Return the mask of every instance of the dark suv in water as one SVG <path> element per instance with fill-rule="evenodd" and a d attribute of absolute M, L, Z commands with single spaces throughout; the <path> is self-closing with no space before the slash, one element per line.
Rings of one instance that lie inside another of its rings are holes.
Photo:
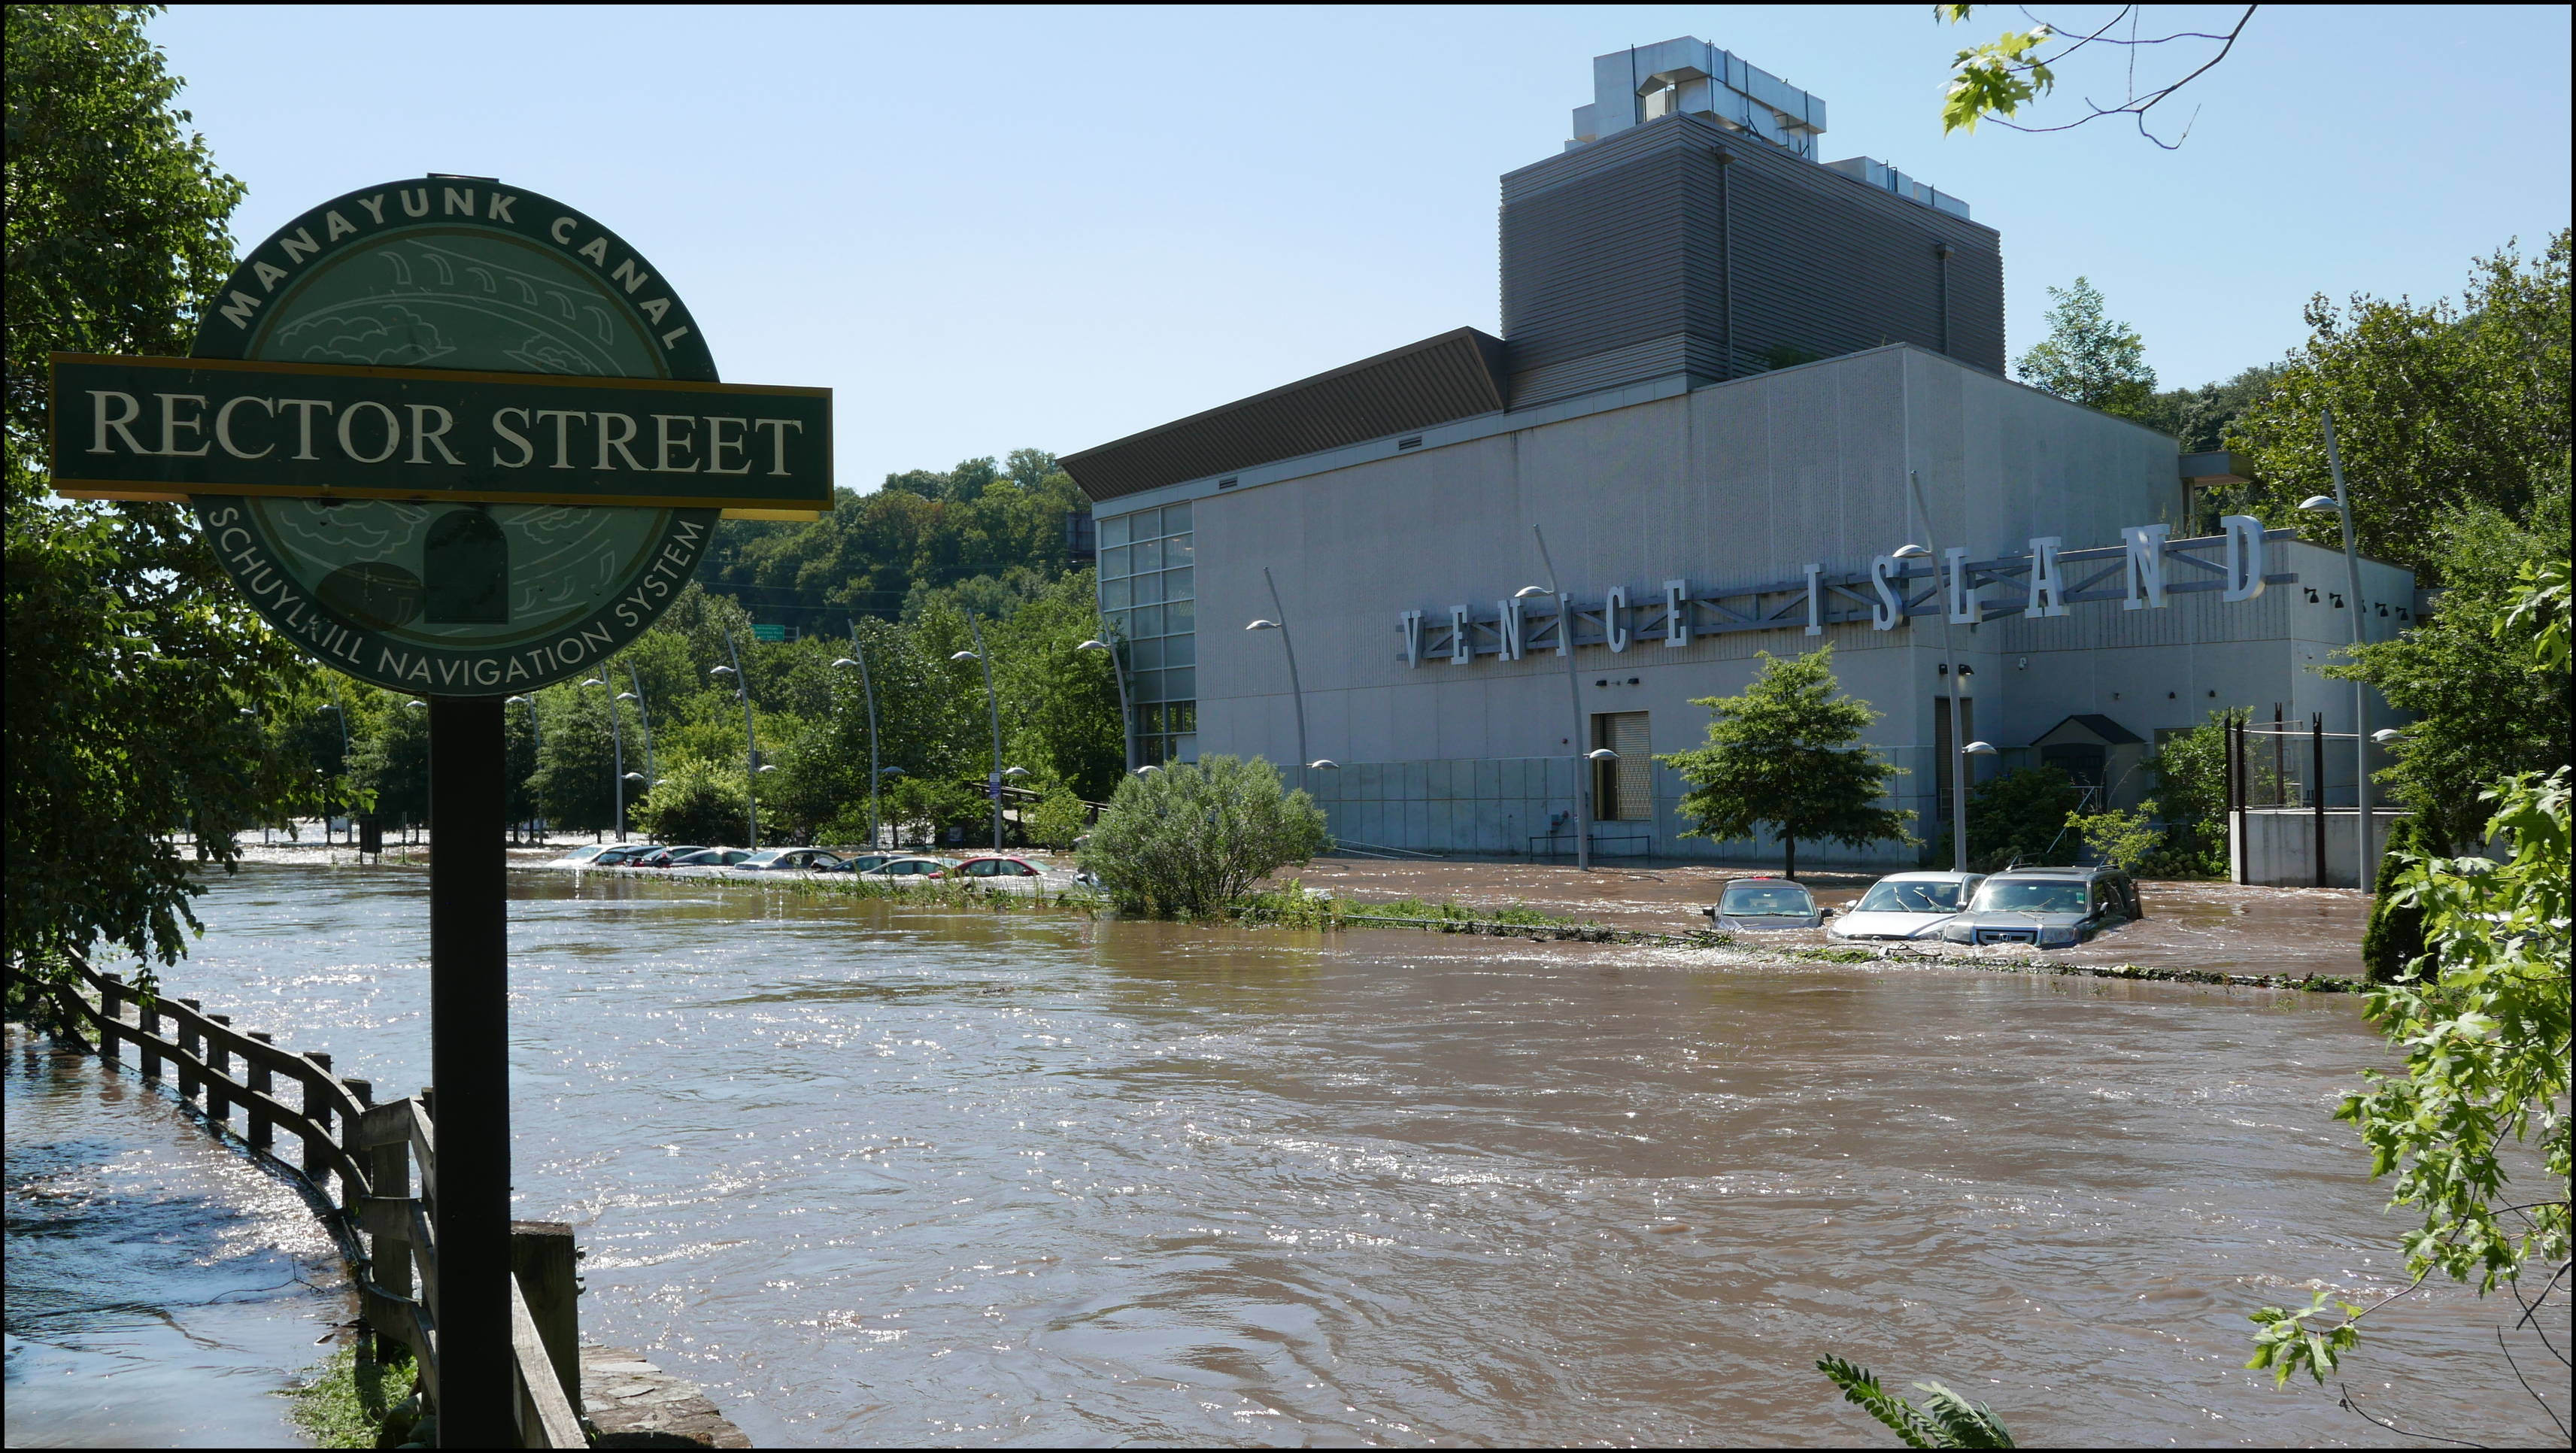
<path fill-rule="evenodd" d="M 2017 943 L 2044 949 L 2069 947 L 2144 915 L 2135 884 L 2125 871 L 2110 867 L 2017 867 L 1987 877 L 1966 909 L 1942 927 L 1940 936 L 1947 942 L 1970 945 Z"/>

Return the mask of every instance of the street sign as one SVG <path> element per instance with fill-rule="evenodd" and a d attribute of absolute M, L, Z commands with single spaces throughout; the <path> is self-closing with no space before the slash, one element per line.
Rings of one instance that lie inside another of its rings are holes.
<path fill-rule="evenodd" d="M 423 695 L 474 697 L 518 693 L 586 671 L 649 627 L 690 578 L 721 514 L 811 519 L 831 507 L 829 390 L 723 385 L 690 311 L 653 265 L 615 233 L 550 197 L 483 178 L 437 176 L 359 189 L 309 210 L 251 250 L 203 314 L 190 360 L 56 356 L 52 405 L 55 490 L 71 497 L 189 499 L 220 562 L 263 616 L 310 653 L 362 681 Z"/>

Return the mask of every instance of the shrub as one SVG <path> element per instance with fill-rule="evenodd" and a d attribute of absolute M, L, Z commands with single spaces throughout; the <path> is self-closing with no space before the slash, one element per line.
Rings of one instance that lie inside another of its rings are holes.
<path fill-rule="evenodd" d="M 2152 799 L 2143 802 L 2138 810 L 2109 809 L 2097 814 L 2071 813 L 2065 824 L 2105 862 L 2126 872 L 2135 870 L 2165 847 L 2166 833 L 2156 820 L 2160 806 Z"/>
<path fill-rule="evenodd" d="M 1026 816 L 1026 834 L 1033 843 L 1050 849 L 1062 850 L 1071 848 L 1088 824 L 1088 809 L 1069 787 L 1058 784 Z"/>
<path fill-rule="evenodd" d="M 2043 766 L 2010 771 L 1973 788 L 1967 804 L 1969 860 L 1973 872 L 1996 872 L 2017 860 L 2030 865 L 2072 865 L 2082 840 L 2068 820 L 2082 803 L 2082 792 L 2063 769 Z M 1952 861 L 1950 834 L 1944 831 L 1926 860 L 1946 868 Z"/>
<path fill-rule="evenodd" d="M 2428 841 L 2414 817 L 2401 818 L 2391 832 L 2376 874 L 2373 903 L 2362 942 L 2362 955 L 2368 978 L 2374 983 L 2392 983 L 2427 952 L 2423 910 L 2410 893 L 2400 893 L 2409 867 L 2418 860 L 2437 855 L 2438 843 Z"/>
<path fill-rule="evenodd" d="M 1080 852 L 1079 864 L 1099 877 L 1117 908 L 1160 918 L 1205 914 L 1246 894 L 1252 883 L 1281 866 L 1304 862 L 1330 845 L 1323 814 L 1305 791 L 1285 792 L 1276 770 L 1264 760 L 1218 756 L 1125 779 Z"/>
<path fill-rule="evenodd" d="M 633 821 L 651 838 L 666 843 L 692 843 L 710 846 L 740 846 L 746 844 L 748 807 L 742 773 L 694 755 L 669 758 L 648 796 L 630 810 Z"/>

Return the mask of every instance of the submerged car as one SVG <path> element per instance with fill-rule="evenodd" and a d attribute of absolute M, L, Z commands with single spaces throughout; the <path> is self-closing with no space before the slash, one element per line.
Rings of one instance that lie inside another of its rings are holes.
<path fill-rule="evenodd" d="M 1026 859 L 1013 855 L 986 855 L 967 859 L 958 864 L 951 876 L 986 878 L 1038 877 L 1044 876 L 1040 868 Z"/>
<path fill-rule="evenodd" d="M 762 851 L 734 865 L 740 871 L 836 871 L 841 861 L 838 855 L 827 850 L 814 848 L 782 848 Z"/>
<path fill-rule="evenodd" d="M 1726 885 L 1717 904 L 1702 910 L 1718 929 L 1728 931 L 1761 931 L 1816 928 L 1828 912 L 1820 908 L 1807 888 L 1791 880 L 1764 876 L 1735 879 Z"/>
<path fill-rule="evenodd" d="M 1985 874 L 1924 871 L 1892 874 L 1872 885 L 1857 903 L 1844 911 L 1829 928 L 1829 936 L 1837 940 L 1894 941 L 1933 936 L 1972 899 Z"/>
<path fill-rule="evenodd" d="M 866 870 L 869 876 L 892 877 L 919 877 L 938 878 L 947 875 L 953 865 L 945 859 L 914 856 L 892 857 L 874 868 Z"/>
<path fill-rule="evenodd" d="M 869 852 L 842 858 L 836 863 L 826 866 L 819 866 L 816 871 L 866 873 L 894 860 L 899 854 Z"/>
<path fill-rule="evenodd" d="M 1940 937 L 1947 942 L 1966 945 L 2017 943 L 2044 949 L 2070 947 L 2144 915 L 2134 882 L 2122 870 L 2106 867 L 2013 868 L 1986 878 L 1966 909 L 1941 928 Z"/>
<path fill-rule="evenodd" d="M 634 861 L 634 866 L 659 868 L 669 868 L 679 858 L 707 850 L 705 845 L 670 845 L 649 851 Z"/>
<path fill-rule="evenodd" d="M 549 866 L 577 867 L 590 865 L 599 855 L 619 845 L 611 844 L 592 844 L 577 847 L 550 861 Z"/>
<path fill-rule="evenodd" d="M 674 868 L 734 867 L 755 855 L 748 850 L 727 848 L 709 848 L 673 857 L 669 865 Z"/>
<path fill-rule="evenodd" d="M 586 866 L 597 867 L 624 867 L 635 866 L 643 857 L 657 851 L 653 844 L 623 844 L 607 846 L 591 858 Z"/>

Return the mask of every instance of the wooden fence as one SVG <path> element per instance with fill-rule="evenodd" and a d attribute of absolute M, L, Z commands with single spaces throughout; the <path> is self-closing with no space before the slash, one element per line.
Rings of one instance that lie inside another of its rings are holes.
<path fill-rule="evenodd" d="M 433 1214 L 437 1196 L 433 1092 L 375 1105 L 369 1081 L 338 1077 L 330 1054 L 280 1050 L 268 1034 L 235 1030 L 227 1015 L 209 1014 L 193 999 L 142 1001 L 134 985 L 73 960 L 77 983 L 34 986 L 53 1003 L 69 1036 L 113 1064 L 132 1051 L 143 1078 L 161 1084 L 175 1077 L 177 1095 L 202 1109 L 210 1130 L 236 1133 L 252 1149 L 297 1173 L 336 1214 L 356 1253 L 351 1259 L 367 1328 L 411 1349 L 430 1403 L 438 1402 L 437 1253 Z M 572 1232 L 560 1223 L 518 1222 L 512 1228 L 512 1381 L 522 1448 L 587 1448 L 579 1416 L 577 1290 Z M 279 1093 L 287 1080 L 299 1087 L 292 1106 Z M 298 1143 L 293 1161 L 277 1145 L 281 1136 Z"/>

